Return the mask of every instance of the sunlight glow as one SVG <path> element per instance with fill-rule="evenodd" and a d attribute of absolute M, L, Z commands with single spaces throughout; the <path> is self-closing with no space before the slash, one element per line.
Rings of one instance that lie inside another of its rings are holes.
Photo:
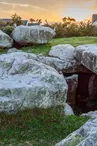
<path fill-rule="evenodd" d="M 78 21 L 85 20 L 83 19 L 89 18 L 90 14 L 91 16 L 91 11 L 89 9 L 83 8 L 76 8 L 72 7 L 74 8 L 67 8 L 64 13 L 64 17 L 68 17 L 69 16 L 74 18 Z"/>

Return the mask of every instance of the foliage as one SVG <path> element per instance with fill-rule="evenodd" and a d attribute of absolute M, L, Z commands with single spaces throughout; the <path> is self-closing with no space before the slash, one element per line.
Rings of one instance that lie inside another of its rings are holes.
<path fill-rule="evenodd" d="M 7 22 L 4 22 L 0 21 L 0 29 L 7 24 L 5 23 Z"/>
<path fill-rule="evenodd" d="M 72 22 L 76 22 L 76 20 L 74 18 L 70 17 L 65 17 L 62 19 L 64 23 L 66 22 L 71 23 Z"/>
<path fill-rule="evenodd" d="M 88 22 L 81 21 L 79 24 L 79 35 L 82 36 L 93 36 L 93 27 L 91 21 L 86 21 Z M 97 35 L 97 34 L 96 33 L 96 35 Z"/>
<path fill-rule="evenodd" d="M 15 13 L 15 14 L 11 16 L 12 20 L 12 23 L 17 25 L 17 26 L 22 24 L 22 18 Z"/>
<path fill-rule="evenodd" d="M 55 28 L 56 32 L 56 38 L 68 37 L 83 36 L 95 36 L 97 35 L 97 28 L 95 28 L 96 31 L 92 31 L 94 30 L 94 25 L 93 27 L 91 21 L 86 21 L 76 22 L 75 18 L 73 21 L 73 18 L 67 17 L 69 18 L 64 17 L 63 19 L 63 23 L 55 23 L 51 24 L 47 23 L 47 21 L 45 22 L 45 26 L 48 26 L 52 28 Z"/>
<path fill-rule="evenodd" d="M 59 107 L 54 108 L 53 106 L 53 108 L 45 109 L 38 109 L 36 108 L 32 110 L 28 109 L 24 111 L 19 112 L 15 114 L 9 114 L 11 115 L 4 113 L 0 113 L 0 144 L 1 146 L 6 145 L 11 145 L 15 146 L 19 145 L 24 146 L 28 145 L 39 146 L 52 146 L 64 138 L 69 134 L 77 129 L 85 123 L 88 119 L 89 118 L 84 117 L 80 117 L 72 116 L 64 117 L 63 108 Z"/>
<path fill-rule="evenodd" d="M 3 26 L 1 29 L 1 30 L 10 36 L 11 36 L 11 34 L 14 29 L 14 27 L 9 25 L 5 25 L 7 26 Z"/>
<path fill-rule="evenodd" d="M 31 18 L 29 19 L 31 23 L 36 23 L 41 24 L 42 23 L 42 19 L 37 19 Z"/>

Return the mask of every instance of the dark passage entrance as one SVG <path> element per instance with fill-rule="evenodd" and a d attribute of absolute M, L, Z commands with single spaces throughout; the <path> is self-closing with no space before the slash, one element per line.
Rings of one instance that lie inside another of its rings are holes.
<path fill-rule="evenodd" d="M 78 107 L 81 111 L 82 112 L 88 112 L 90 110 L 87 104 L 88 103 L 90 99 L 89 98 L 89 86 L 88 88 L 89 84 L 89 81 L 92 75 L 93 74 L 90 74 L 81 72 L 79 73 L 78 74 L 78 86 L 76 94 L 76 103 L 77 109 Z"/>
<path fill-rule="evenodd" d="M 79 111 L 83 113 L 83 112 L 87 112 L 95 110 L 97 110 L 97 75 L 93 73 L 83 72 L 77 72 L 75 73 L 64 73 L 65 78 L 67 78 L 75 74 L 79 75 L 78 76 L 78 84 L 76 83 L 77 81 L 71 78 L 71 82 L 70 80 L 68 81 L 67 79 L 68 88 L 69 86 L 67 101 L 74 109 L 78 109 Z M 75 82 L 77 86 L 77 89 L 74 83 Z M 73 89 L 76 88 L 75 90 Z"/>

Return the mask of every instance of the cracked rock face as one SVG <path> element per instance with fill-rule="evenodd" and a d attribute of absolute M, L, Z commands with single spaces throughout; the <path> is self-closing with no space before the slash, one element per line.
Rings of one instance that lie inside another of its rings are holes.
<path fill-rule="evenodd" d="M 7 35 L 7 34 L 0 30 L 0 47 L 3 48 L 8 48 L 12 47 L 13 43 L 13 41 L 10 37 L 10 36 Z"/>
<path fill-rule="evenodd" d="M 16 52 L 12 53 L 0 55 L 0 111 L 4 111 L 11 112 L 16 111 L 21 109 L 37 107 L 42 108 L 44 108 L 57 105 L 64 105 L 67 97 L 67 85 L 63 75 L 58 74 L 58 72 L 54 69 L 44 64 L 34 60 L 35 56 L 29 53 L 19 52 Z"/>
<path fill-rule="evenodd" d="M 84 65 L 84 66 L 93 72 L 97 74 L 97 45 L 95 44 L 91 44 L 87 45 L 81 45 L 76 48 L 75 51 L 74 55 L 76 59 L 80 62 L 80 64 Z"/>
<path fill-rule="evenodd" d="M 72 133 L 67 137 L 63 140 L 54 146 L 97 146 L 97 117 L 96 119 L 92 119 L 88 121 L 80 128 L 74 132 Z"/>
<path fill-rule="evenodd" d="M 36 44 L 45 44 L 49 42 L 47 41 L 50 41 L 55 35 L 56 34 L 54 30 L 48 27 L 40 26 L 41 25 L 37 26 L 21 26 L 23 25 L 16 27 L 13 32 L 12 34 L 13 38 L 17 43 L 21 45 Z"/>

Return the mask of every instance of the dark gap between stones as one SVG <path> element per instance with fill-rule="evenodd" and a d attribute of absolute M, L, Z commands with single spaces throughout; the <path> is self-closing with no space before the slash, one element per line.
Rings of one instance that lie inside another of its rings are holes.
<path fill-rule="evenodd" d="M 97 110 L 97 75 L 89 71 L 90 72 L 84 72 L 80 71 L 82 72 L 68 73 L 64 73 L 63 71 L 63 74 L 66 80 L 68 85 L 67 102 L 67 104 L 68 102 L 75 111 L 76 108 L 77 112 L 81 113 L 86 112 Z M 78 74 L 78 78 L 77 76 Z"/>

